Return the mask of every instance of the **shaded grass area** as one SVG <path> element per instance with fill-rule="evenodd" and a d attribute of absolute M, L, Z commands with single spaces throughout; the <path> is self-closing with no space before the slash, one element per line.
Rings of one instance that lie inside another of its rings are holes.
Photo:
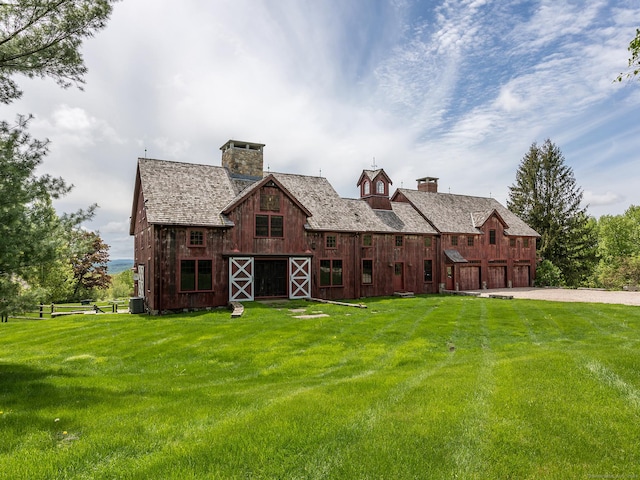
<path fill-rule="evenodd" d="M 130 315 L 78 316 L 38 322 L 11 322 L 0 327 L 0 478 L 480 478 L 603 478 L 640 476 L 640 308 L 627 306 L 432 296 L 367 300 L 368 310 L 303 302 L 246 305 L 244 317 L 231 319 L 228 311 L 158 317 Z M 325 313 L 329 317 L 298 319 L 292 309 L 304 309 L 306 314 Z"/>

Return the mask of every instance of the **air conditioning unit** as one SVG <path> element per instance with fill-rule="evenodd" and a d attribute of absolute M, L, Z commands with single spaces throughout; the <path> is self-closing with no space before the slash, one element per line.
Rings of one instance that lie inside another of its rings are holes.
<path fill-rule="evenodd" d="M 132 297 L 129 301 L 129 312 L 132 314 L 136 314 L 145 313 L 144 298 L 145 297 Z"/>

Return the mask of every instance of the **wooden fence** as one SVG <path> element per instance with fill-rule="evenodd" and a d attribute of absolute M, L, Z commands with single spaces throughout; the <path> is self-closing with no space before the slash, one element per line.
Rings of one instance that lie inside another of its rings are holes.
<path fill-rule="evenodd" d="M 99 313 L 119 313 L 119 307 L 121 312 L 128 311 L 128 307 L 125 302 L 121 301 L 121 302 L 114 301 L 103 304 L 91 303 L 93 304 L 86 303 L 70 305 L 66 304 L 49 304 L 51 305 L 40 304 L 38 309 L 27 313 L 31 314 L 30 318 L 38 317 L 36 318 L 54 318 L 60 316 L 78 314 L 82 314 L 90 312 Z"/>

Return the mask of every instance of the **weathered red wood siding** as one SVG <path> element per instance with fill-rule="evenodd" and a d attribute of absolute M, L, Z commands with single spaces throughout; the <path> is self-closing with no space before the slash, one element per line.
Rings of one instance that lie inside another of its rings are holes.
<path fill-rule="evenodd" d="M 457 250 L 468 263 L 461 263 L 453 264 L 443 256 L 439 266 L 439 281 L 447 288 L 463 290 L 472 290 L 482 288 L 504 288 L 510 286 L 529 286 L 530 280 L 535 274 L 535 238 L 505 236 L 503 225 L 497 217 L 493 216 L 487 220 L 481 229 L 484 234 L 445 234 L 441 235 L 442 250 Z M 447 267 L 451 267 L 453 271 L 453 279 L 447 279 Z M 495 230 L 495 244 L 490 243 L 490 230 Z M 469 238 L 472 238 L 472 245 L 469 244 Z M 523 246 L 528 242 L 528 247 Z"/>
<path fill-rule="evenodd" d="M 437 287 L 435 277 L 436 260 L 434 256 L 436 245 L 435 239 L 432 239 L 430 247 L 425 247 L 424 235 L 378 234 L 366 232 L 351 233 L 326 232 L 324 233 L 309 233 L 315 240 L 311 242 L 315 246 L 313 264 L 313 290 L 319 298 L 332 299 L 368 297 L 390 295 L 394 294 L 394 272 L 396 263 L 402 264 L 403 290 L 418 293 L 434 293 Z M 343 286 L 320 286 L 320 260 L 342 260 L 343 268 Z M 372 260 L 372 283 L 363 283 L 362 272 L 363 260 Z M 427 259 L 432 261 L 434 277 L 430 282 L 424 282 L 424 263 Z M 326 235 L 336 235 L 336 248 L 326 248 Z M 366 235 L 371 235 L 371 245 L 364 245 L 363 240 Z M 396 237 L 402 237 L 402 246 L 396 246 Z"/>
<path fill-rule="evenodd" d="M 151 309 L 154 301 L 154 282 L 156 274 L 154 258 L 155 256 L 154 227 L 148 223 L 146 215 L 144 199 L 141 189 L 138 193 L 137 204 L 137 210 L 135 213 L 134 238 L 134 272 L 140 276 L 144 276 L 143 280 L 144 284 L 144 293 L 139 291 L 139 280 L 134 280 L 134 295 L 137 296 L 142 293 Z M 138 268 L 142 265 L 143 269 Z"/>
<path fill-rule="evenodd" d="M 228 262 L 221 253 L 225 235 L 225 229 L 218 228 L 158 226 L 156 239 L 160 255 L 157 256 L 158 281 L 155 287 L 157 292 L 154 310 L 160 311 L 182 309 L 198 309 L 215 306 L 226 305 L 228 301 L 228 288 L 227 279 Z M 180 292 L 180 266 L 181 260 L 201 260 L 212 260 L 212 275 L 213 291 L 189 292 Z M 187 235 L 191 229 L 204 231 L 204 246 L 189 246 Z"/>
<path fill-rule="evenodd" d="M 247 256 L 256 255 L 278 255 L 301 254 L 310 249 L 304 234 L 304 226 L 306 222 L 306 215 L 294 202 L 277 187 L 270 187 L 266 186 L 257 190 L 229 214 L 229 219 L 236 225 L 229 230 L 228 237 L 225 243 L 225 252 L 238 251 Z M 283 216 L 283 238 L 267 237 L 257 237 L 255 223 L 257 214 Z M 279 211 L 261 210 L 261 204 L 260 197 L 262 195 L 276 195 L 279 199 Z"/>

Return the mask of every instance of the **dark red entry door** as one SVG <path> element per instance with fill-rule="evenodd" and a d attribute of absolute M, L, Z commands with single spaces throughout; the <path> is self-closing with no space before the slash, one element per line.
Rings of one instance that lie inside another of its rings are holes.
<path fill-rule="evenodd" d="M 404 278 L 403 276 L 404 264 L 400 262 L 396 262 L 394 265 L 393 286 L 395 292 L 404 291 Z"/>

